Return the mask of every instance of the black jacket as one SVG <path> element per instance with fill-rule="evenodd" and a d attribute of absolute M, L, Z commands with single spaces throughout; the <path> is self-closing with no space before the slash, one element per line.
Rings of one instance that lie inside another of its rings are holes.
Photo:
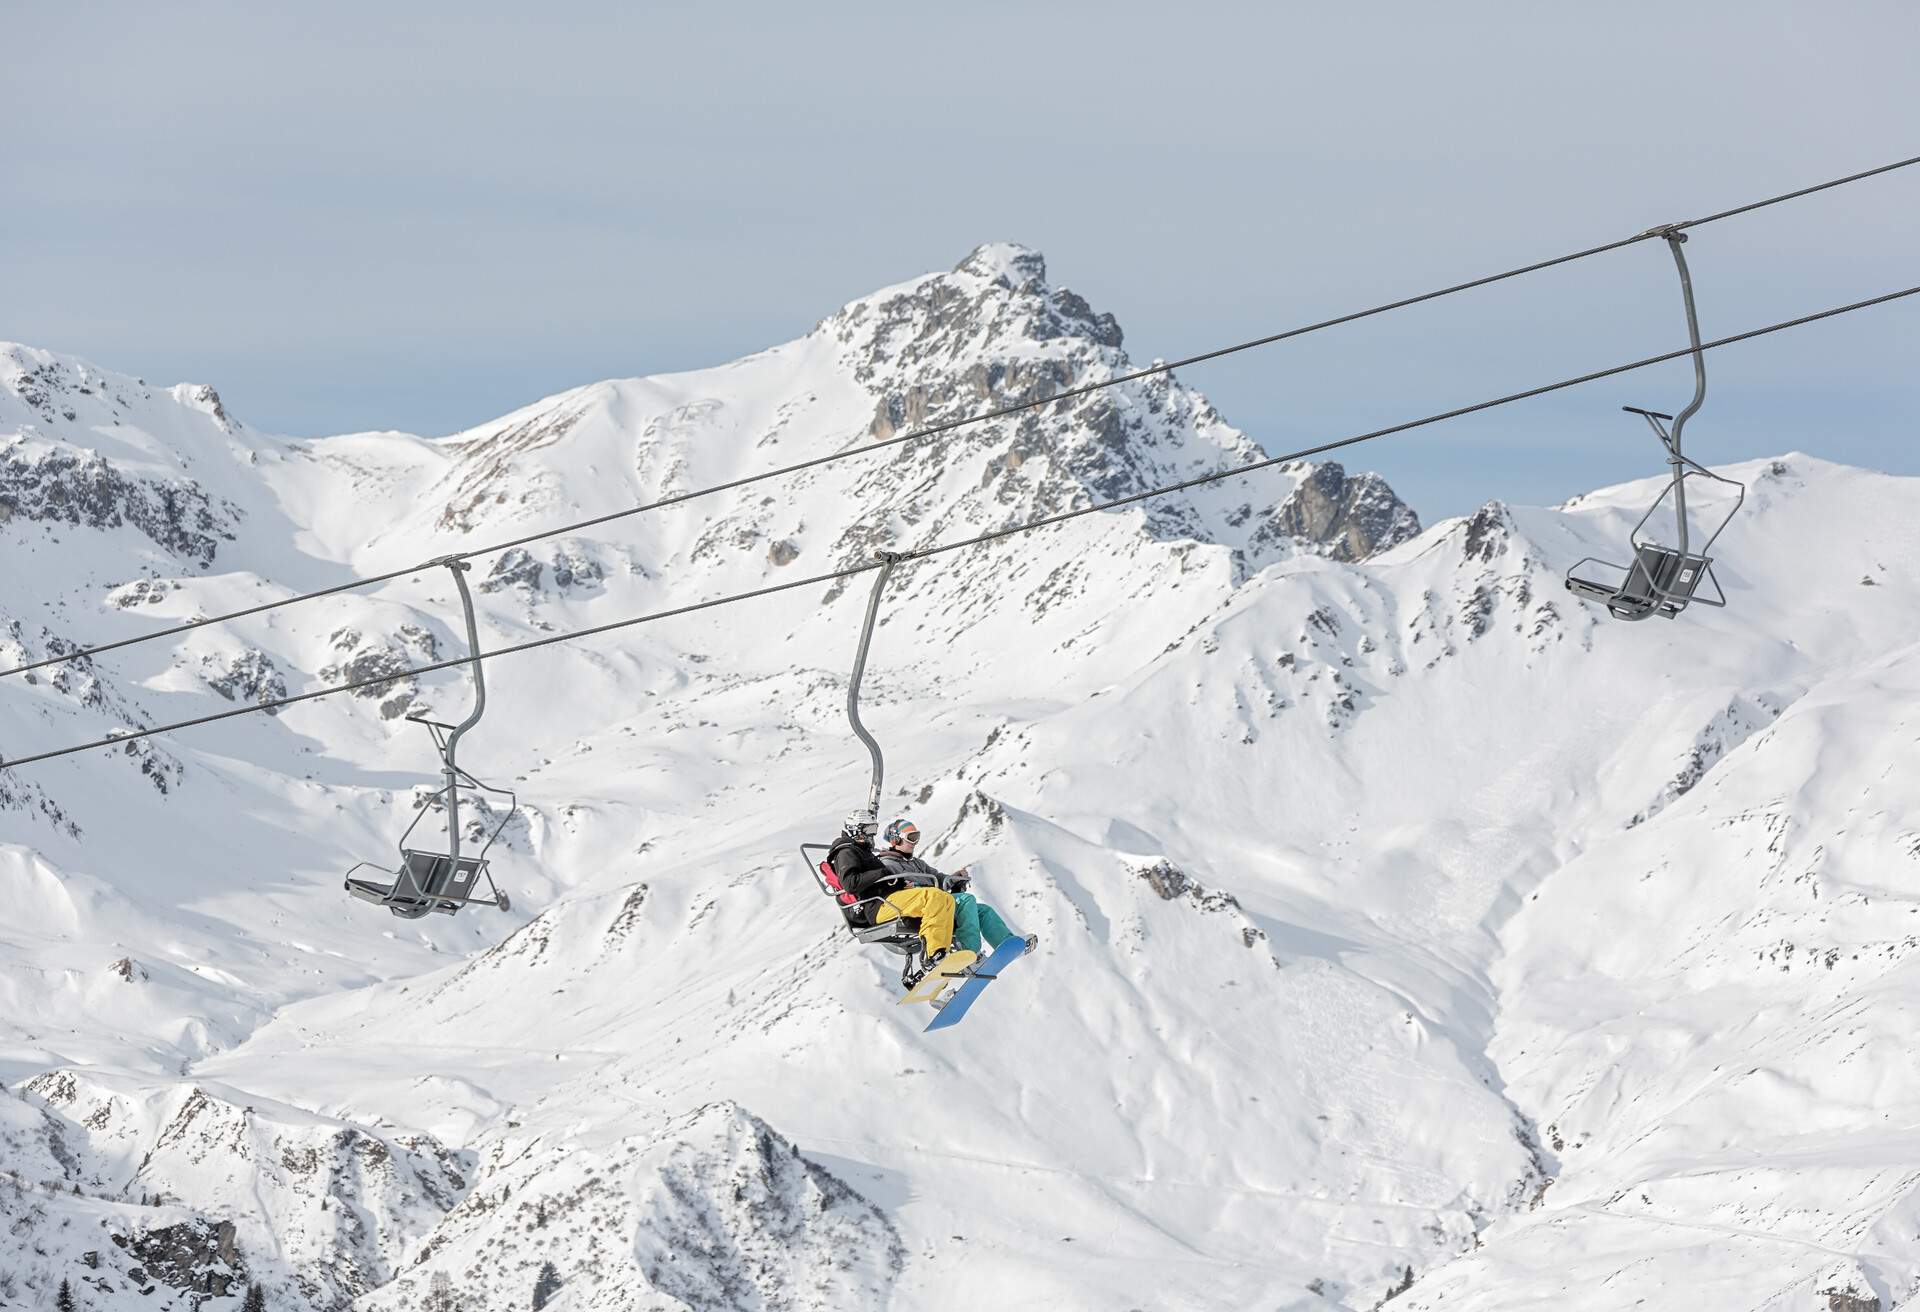
<path fill-rule="evenodd" d="M 830 847 L 827 860 L 844 890 L 859 898 L 880 897 L 908 884 L 896 879 L 879 860 L 869 844 L 859 842 L 843 834 Z"/>

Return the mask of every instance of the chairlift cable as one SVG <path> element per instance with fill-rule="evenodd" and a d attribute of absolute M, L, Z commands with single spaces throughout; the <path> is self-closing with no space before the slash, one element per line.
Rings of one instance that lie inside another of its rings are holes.
<path fill-rule="evenodd" d="M 1628 237 L 1220 348 L 1150 366 L 1046 396 L 947 421 L 883 439 L 681 493 L 452 555 L 456 559 L 469 560 L 794 474 L 878 450 L 935 437 L 966 427 L 1072 400 L 1099 391 L 1527 275 L 1613 251 L 1671 232 L 1680 232 L 1919 164 L 1919 155 L 1675 224 L 1665 225 Z M 351 591 L 426 571 L 446 557 L 436 559 L 126 638 L 81 648 L 0 671 L 4 678 Z"/>
<path fill-rule="evenodd" d="M 948 542 L 898 553 L 902 560 L 926 558 L 1059 524 L 1073 519 L 1227 479 L 1685 357 L 1697 350 L 1712 350 L 1920 294 L 1918 285 L 1687 347 L 1328 442 Z M 0 762 L 1 770 L 116 745 L 347 692 L 523 652 L 888 568 L 890 563 L 877 559 L 861 564 L 502 647 L 474 655 L 438 661 L 245 706 Z"/>
<path fill-rule="evenodd" d="M 1671 225 L 1673 230 L 1683 231 L 1737 216 L 1894 171 L 1920 163 L 1920 156 L 1915 156 L 1882 165 L 1838 178 Z M 1653 229 L 1646 236 L 1660 235 L 1661 229 Z"/>

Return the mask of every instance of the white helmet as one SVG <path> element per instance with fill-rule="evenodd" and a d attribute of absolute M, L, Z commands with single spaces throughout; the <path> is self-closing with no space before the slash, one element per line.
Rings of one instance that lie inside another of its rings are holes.
<path fill-rule="evenodd" d="M 843 827 L 843 832 L 847 837 L 870 843 L 878 829 L 877 815 L 871 810 L 856 810 L 848 814 Z"/>

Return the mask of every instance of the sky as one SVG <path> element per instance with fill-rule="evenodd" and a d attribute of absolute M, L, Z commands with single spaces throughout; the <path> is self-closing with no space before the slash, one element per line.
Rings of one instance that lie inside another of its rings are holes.
<path fill-rule="evenodd" d="M 961 259 L 981 241 L 1017 240 L 1046 254 L 1052 279 L 1118 316 L 1136 359 L 1176 358 L 1920 153 L 1920 101 L 1911 88 L 1920 7 L 1897 3 L 1323 4 L 628 4 L 32 5 L 2 0 L 10 110 L 0 173 L 0 335 L 154 380 L 212 382 L 233 412 L 258 427 L 298 436 L 380 428 L 448 434 L 585 381 L 712 366 L 800 335 L 846 300 Z M 1270 451 L 1292 449 L 1685 345 L 1685 328 L 1668 253 L 1650 244 L 1182 373 Z M 1920 473 L 1920 298 L 1713 353 L 1707 405 L 1688 428 L 1690 453 L 1718 462 L 1797 450 L 1895 472 Z M 1676 410 L 1691 393 L 1679 363 L 1355 449 L 1344 460 L 1383 472 L 1429 521 L 1496 497 L 1536 504 L 1661 470 L 1657 444 L 1619 405 Z M 1920 167 L 1700 230 L 1687 247 L 1708 337 L 1920 283 Z"/>

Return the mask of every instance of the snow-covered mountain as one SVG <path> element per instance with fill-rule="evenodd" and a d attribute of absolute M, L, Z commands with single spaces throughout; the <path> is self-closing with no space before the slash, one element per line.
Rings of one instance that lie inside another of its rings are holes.
<path fill-rule="evenodd" d="M 796 855 L 865 795 L 866 757 L 844 724 L 845 681 L 865 586 L 804 588 L 490 662 L 490 708 L 462 761 L 522 798 L 495 861 L 515 910 L 401 922 L 340 892 L 348 865 L 389 855 L 434 767 L 410 710 L 459 715 L 471 694 L 452 670 L 0 774 L 0 1306 L 42 1307 L 63 1276 L 95 1307 L 232 1306 L 251 1281 L 283 1307 L 888 1308 L 959 1299 L 1061 1308 L 1894 1308 L 1920 1287 L 1920 1070 L 1906 1041 L 1920 939 L 1914 707 L 1920 578 L 1914 483 L 1793 454 L 1736 468 L 1752 494 L 1720 550 L 1730 609 L 1620 626 L 1569 597 L 1559 574 L 1589 550 L 1613 554 L 1656 485 L 1626 484 L 1551 510 L 1490 505 L 1424 531 L 1383 480 L 1326 463 L 1281 468 L 900 567 L 887 590 L 863 703 L 888 752 L 888 805 L 939 837 L 934 860 L 973 863 L 983 895 L 1044 944 L 959 1028 L 931 1037 L 892 997 L 897 961 L 852 944 Z M 853 301 L 799 340 L 710 371 L 592 384 L 447 439 L 384 432 L 292 440 L 252 430 L 205 387 L 159 388 L 31 347 L 0 346 L 0 660 L 8 665 L 499 541 L 1128 371 L 1120 329 L 1016 246 L 986 246 L 956 267 Z M 500 647 L 969 535 L 1261 456 L 1197 391 L 1161 376 L 505 553 L 476 571 L 483 646 Z M 12 756 L 461 653 L 465 639 L 441 569 L 0 682 L 0 753 Z"/>

